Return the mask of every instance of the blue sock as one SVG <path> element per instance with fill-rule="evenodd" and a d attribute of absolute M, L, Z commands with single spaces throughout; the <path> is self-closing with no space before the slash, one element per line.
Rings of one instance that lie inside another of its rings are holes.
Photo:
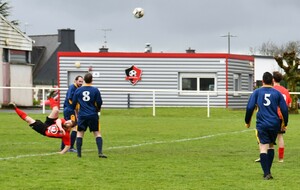
<path fill-rule="evenodd" d="M 269 159 L 267 154 L 265 153 L 261 153 L 260 156 L 260 161 L 262 169 L 264 173 L 264 176 L 268 175 L 270 172 L 269 163 Z"/>
<path fill-rule="evenodd" d="M 268 154 L 267 152 L 268 157 L 269 167 L 269 173 L 271 173 L 271 169 L 274 158 L 274 149 L 268 149 Z"/>
<path fill-rule="evenodd" d="M 63 150 L 65 146 L 62 140 L 61 145 L 61 150 Z"/>
<path fill-rule="evenodd" d="M 98 150 L 98 154 L 102 153 L 102 148 L 103 142 L 102 137 L 97 137 L 96 140 L 96 142 Z"/>
<path fill-rule="evenodd" d="M 80 157 L 81 157 L 81 153 L 82 141 L 83 141 L 82 137 L 77 137 L 76 143 L 77 151 L 77 156 Z"/>
<path fill-rule="evenodd" d="M 75 141 L 76 141 L 77 131 L 72 131 L 71 134 L 71 149 L 75 148 L 74 147 Z"/>

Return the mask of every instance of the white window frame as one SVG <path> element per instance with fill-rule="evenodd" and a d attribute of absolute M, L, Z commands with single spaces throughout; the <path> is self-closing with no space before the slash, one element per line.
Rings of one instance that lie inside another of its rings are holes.
<path fill-rule="evenodd" d="M 235 91 L 241 91 L 241 74 L 239 73 L 234 73 L 233 76 L 233 86 L 234 96 L 239 96 L 239 93 Z"/>
<path fill-rule="evenodd" d="M 183 95 L 197 95 L 197 93 L 204 92 L 217 92 L 217 74 L 215 73 L 179 73 L 179 86 L 180 94 Z M 182 82 L 183 78 L 196 78 L 197 80 L 197 89 L 195 90 L 183 90 Z M 200 90 L 200 82 L 201 78 L 213 78 L 214 80 L 214 89 L 212 91 L 206 90 Z"/>

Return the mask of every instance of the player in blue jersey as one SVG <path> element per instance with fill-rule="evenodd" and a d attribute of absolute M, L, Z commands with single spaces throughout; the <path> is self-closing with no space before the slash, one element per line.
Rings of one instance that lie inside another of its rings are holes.
<path fill-rule="evenodd" d="M 273 78 L 272 74 L 266 71 L 263 75 L 263 86 L 252 93 L 250 97 L 246 108 L 245 121 L 245 125 L 248 129 L 250 126 L 251 118 L 254 111 L 257 107 L 256 122 L 256 129 L 257 139 L 259 143 L 260 155 L 260 161 L 262 169 L 264 173 L 263 178 L 267 180 L 272 179 L 271 170 L 272 164 L 274 157 L 274 145 L 276 145 L 276 140 L 278 132 L 281 128 L 281 122 L 277 112 L 279 107 L 283 117 L 283 123 L 285 127 L 288 125 L 288 108 L 286 103 L 281 93 L 273 88 L 272 84 Z"/>
<path fill-rule="evenodd" d="M 75 111 L 71 106 L 72 102 L 72 99 L 76 89 L 82 86 L 83 82 L 83 77 L 79 75 L 80 76 L 76 76 L 75 79 L 74 83 L 69 86 L 64 103 L 64 108 L 63 112 L 64 116 L 64 119 L 68 120 L 72 120 L 76 122 L 77 122 L 77 119 Z M 76 127 L 74 127 L 73 129 L 72 127 L 71 138 L 71 146 L 69 150 L 69 152 L 77 152 L 75 148 L 74 150 L 74 146 L 76 139 L 77 134 Z M 61 146 L 61 150 L 64 149 L 64 144 L 62 141 Z"/>
<path fill-rule="evenodd" d="M 87 73 L 84 77 L 85 84 L 81 87 L 76 90 L 72 100 L 72 106 L 71 104 L 72 109 L 75 109 L 76 105 L 79 104 L 77 130 L 77 138 L 76 142 L 77 150 L 77 156 L 81 158 L 82 152 L 82 144 L 85 131 L 89 128 L 90 132 L 93 132 L 98 150 L 98 156 L 101 158 L 107 158 L 102 152 L 103 141 L 100 130 L 99 116 L 100 114 L 102 103 L 101 93 L 97 88 L 92 86 L 93 77 L 91 73 Z"/>

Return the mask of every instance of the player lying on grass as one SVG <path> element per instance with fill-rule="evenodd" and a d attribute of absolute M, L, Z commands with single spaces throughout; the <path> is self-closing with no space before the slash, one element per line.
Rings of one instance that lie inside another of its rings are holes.
<path fill-rule="evenodd" d="M 62 154 L 66 153 L 70 148 L 71 143 L 70 136 L 70 132 L 71 128 L 75 125 L 74 121 L 70 120 L 66 120 L 62 118 L 58 118 L 59 114 L 59 111 L 58 102 L 56 101 L 52 98 L 50 98 L 50 106 L 52 109 L 51 113 L 47 116 L 45 122 L 39 121 L 41 120 L 36 120 L 30 117 L 23 111 L 18 108 L 15 103 L 9 103 L 14 107 L 15 111 L 20 117 L 21 118 L 28 123 L 31 128 L 42 135 L 52 138 L 58 138 L 62 139 L 62 140 L 66 146 L 58 153 Z"/>

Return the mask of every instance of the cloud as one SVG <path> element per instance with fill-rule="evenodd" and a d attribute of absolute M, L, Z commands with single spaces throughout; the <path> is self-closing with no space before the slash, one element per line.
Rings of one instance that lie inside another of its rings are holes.
<path fill-rule="evenodd" d="M 186 1 L 178 0 L 92 0 L 85 1 L 79 0 L 54 0 L 50 1 L 30 0 L 23 1 L 17 0 L 9 0 L 12 7 L 12 18 L 21 21 L 20 29 L 24 30 L 27 22 L 26 32 L 31 35 L 56 34 L 58 29 L 67 28 L 75 29 L 76 43 L 82 51 L 97 51 L 105 42 L 103 29 L 111 29 L 106 35 L 107 44 L 111 51 L 143 51 L 146 43 L 152 43 L 153 51 L 176 52 L 183 52 L 189 47 L 196 49 L 196 52 L 227 52 L 227 39 L 219 36 L 225 35 L 229 32 L 237 37 L 231 39 L 231 52 L 249 54 L 249 47 L 256 47 L 267 41 L 273 41 L 280 44 L 299 40 L 298 29 L 300 22 L 300 1 L 296 0 L 229 0 L 190 0 Z M 132 12 L 135 7 L 143 7 L 146 15 L 140 19 L 133 18 Z"/>

